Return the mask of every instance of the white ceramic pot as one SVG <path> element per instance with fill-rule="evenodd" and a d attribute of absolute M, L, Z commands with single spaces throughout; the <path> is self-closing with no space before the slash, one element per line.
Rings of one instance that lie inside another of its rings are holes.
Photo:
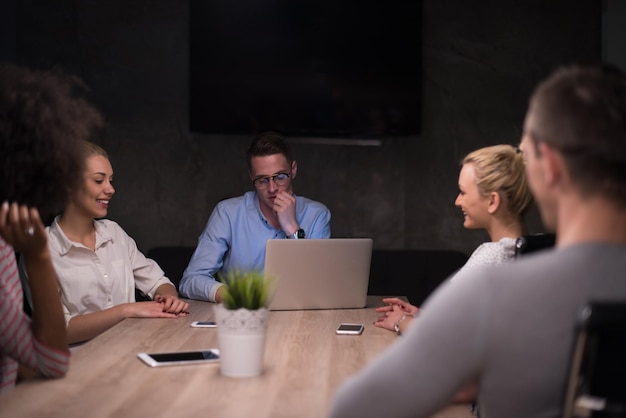
<path fill-rule="evenodd" d="M 265 339 L 268 314 L 268 309 L 250 310 L 246 309 L 228 310 L 221 304 L 214 306 L 217 325 L 217 333 L 220 352 L 220 370 L 223 375 L 231 377 L 251 377 L 260 375 L 263 370 Z"/>

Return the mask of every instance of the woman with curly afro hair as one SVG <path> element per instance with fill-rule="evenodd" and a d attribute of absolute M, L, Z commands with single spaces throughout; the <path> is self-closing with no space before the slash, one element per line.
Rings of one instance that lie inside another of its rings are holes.
<path fill-rule="evenodd" d="M 64 376 L 69 366 L 69 354 L 64 316 L 58 292 L 57 277 L 52 265 L 42 218 L 46 219 L 63 207 L 74 184 L 81 177 L 82 161 L 79 144 L 81 140 L 88 139 L 94 129 L 103 126 L 101 114 L 81 96 L 86 88 L 79 79 L 50 71 L 38 71 L 3 63 L 0 67 L 0 356 L 0 394 L 9 391 L 16 383 L 18 376 L 37 375 L 54 378 Z M 33 309 L 31 318 L 23 311 L 23 291 L 20 284 L 16 259 L 16 252 L 22 257 L 30 282 Z"/>

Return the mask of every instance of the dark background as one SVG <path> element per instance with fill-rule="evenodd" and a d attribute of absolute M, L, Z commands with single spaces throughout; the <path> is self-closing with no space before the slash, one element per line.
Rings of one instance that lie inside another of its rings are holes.
<path fill-rule="evenodd" d="M 189 67 L 190 71 L 190 124 L 192 132 L 253 135 L 262 130 L 277 130 L 289 136 L 364 139 L 395 135 L 419 135 L 421 87 L 421 20 L 422 0 L 236 0 L 197 0 L 190 3 Z"/>
<path fill-rule="evenodd" d="M 299 169 L 295 192 L 323 202 L 332 210 L 332 230 L 335 237 L 373 237 L 376 249 L 456 249 L 469 253 L 488 236 L 482 231 L 465 231 L 462 226 L 462 215 L 453 203 L 456 196 L 459 161 L 470 150 L 498 143 L 518 144 L 528 98 L 534 86 L 557 66 L 573 62 L 606 59 L 620 42 L 613 41 L 623 26 L 624 8 L 618 1 L 580 0 L 424 0 L 422 20 L 422 61 L 421 134 L 415 137 L 386 139 L 380 145 L 321 141 L 292 141 Z M 108 216 L 122 225 L 144 251 L 159 245 L 194 245 L 217 201 L 250 190 L 244 154 L 251 137 L 191 134 L 188 126 L 189 0 L 57 0 L 3 0 L 1 14 L 2 39 L 1 58 L 38 68 L 57 67 L 82 77 L 91 88 L 92 100 L 106 115 L 107 129 L 95 140 L 108 150 L 115 172 L 116 192 Z M 542 230 L 535 211 L 529 215 L 530 232 Z"/>

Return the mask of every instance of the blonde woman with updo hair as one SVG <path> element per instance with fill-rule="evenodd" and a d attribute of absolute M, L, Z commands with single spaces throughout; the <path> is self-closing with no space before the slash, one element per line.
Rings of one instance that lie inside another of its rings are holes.
<path fill-rule="evenodd" d="M 526 232 L 523 217 L 533 199 L 526 180 L 523 156 L 519 149 L 506 145 L 496 145 L 477 150 L 467 155 L 463 160 L 459 180 L 459 194 L 454 204 L 461 209 L 464 216 L 463 226 L 468 229 L 486 229 L 491 241 L 482 244 L 474 251 L 462 270 L 478 265 L 497 264 L 512 259 L 515 255 L 515 240 Z M 458 273 L 453 279 L 458 279 Z"/>
<path fill-rule="evenodd" d="M 523 218 L 532 201 L 532 196 L 527 183 L 523 155 L 519 149 L 510 145 L 496 145 L 479 149 L 470 153 L 462 160 L 458 183 L 459 193 L 454 203 L 463 213 L 463 226 L 468 229 L 485 229 L 491 240 L 482 244 L 474 251 L 466 263 L 450 280 L 461 280 L 468 270 L 476 266 L 501 263 L 515 258 L 515 240 L 526 233 Z M 374 325 L 395 331 L 399 334 L 406 328 L 420 309 L 398 298 L 386 298 L 382 300 L 388 305 L 376 309 L 381 315 Z"/>
<path fill-rule="evenodd" d="M 459 192 L 454 204 L 463 212 L 463 226 L 468 229 L 485 229 L 491 240 L 482 244 L 474 251 L 464 266 L 452 277 L 450 281 L 460 280 L 473 267 L 506 262 L 515 257 L 515 240 L 526 232 L 523 217 L 532 202 L 532 196 L 526 179 L 523 155 L 518 148 L 508 145 L 496 145 L 479 149 L 468 154 L 462 161 L 458 182 Z M 407 329 L 419 311 L 418 307 L 398 298 L 384 298 L 383 302 L 388 304 L 375 310 L 381 314 L 374 325 L 394 331 L 400 335 Z M 460 403 L 475 402 L 478 387 L 473 383 L 467 385 L 455 395 L 454 401 Z M 474 408 L 473 412 L 478 417 L 478 410 Z"/>

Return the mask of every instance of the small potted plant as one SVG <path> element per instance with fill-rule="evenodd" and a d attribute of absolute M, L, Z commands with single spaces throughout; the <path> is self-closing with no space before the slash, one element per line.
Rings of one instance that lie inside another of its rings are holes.
<path fill-rule="evenodd" d="M 220 369 L 223 375 L 234 377 L 249 377 L 261 374 L 263 367 L 264 351 L 268 312 L 267 306 L 269 302 L 271 283 L 263 274 L 257 271 L 242 271 L 234 270 L 220 280 L 227 286 L 227 294 L 222 303 L 215 306 L 215 313 L 217 325 L 217 333 L 221 359 Z"/>

